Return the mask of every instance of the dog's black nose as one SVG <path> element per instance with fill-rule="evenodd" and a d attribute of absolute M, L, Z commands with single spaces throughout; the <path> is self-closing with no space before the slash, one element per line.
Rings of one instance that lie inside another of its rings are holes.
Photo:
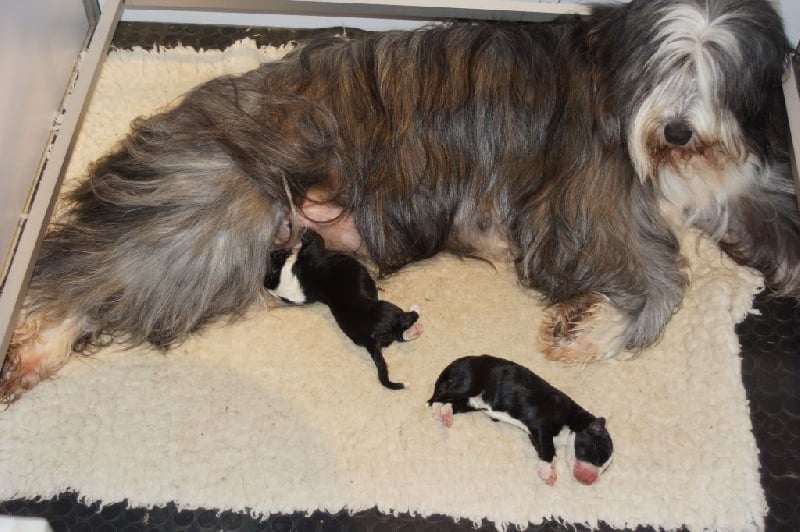
<path fill-rule="evenodd" d="M 674 145 L 686 145 L 691 139 L 693 135 L 692 131 L 686 123 L 682 121 L 675 121 L 667 124 L 664 128 L 664 136 L 667 142 Z"/>

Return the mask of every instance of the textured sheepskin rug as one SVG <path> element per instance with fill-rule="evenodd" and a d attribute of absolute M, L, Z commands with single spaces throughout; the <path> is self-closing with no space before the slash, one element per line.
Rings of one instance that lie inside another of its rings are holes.
<path fill-rule="evenodd" d="M 1 498 L 51 496 L 72 489 L 89 501 L 116 502 L 127 498 L 131 505 L 160 505 L 174 500 L 182 508 L 246 509 L 257 515 L 279 512 L 378 508 L 384 512 L 438 513 L 480 522 L 485 517 L 499 525 L 536 523 L 548 518 L 592 525 L 602 521 L 619 528 L 647 524 L 665 528 L 749 530 L 763 528 L 765 501 L 759 479 L 757 449 L 751 429 L 734 326 L 745 317 L 762 282 L 759 276 L 730 262 L 709 243 L 689 233 L 685 245 L 692 285 L 661 342 L 635 359 L 606 361 L 585 367 L 567 367 L 545 360 L 537 348 L 536 332 L 543 310 L 535 295 L 518 287 L 511 266 L 443 257 L 412 266 L 380 283 L 381 296 L 405 308 L 418 303 L 425 332 L 420 339 L 384 350 L 392 378 L 410 385 L 407 390 L 390 392 L 379 385 L 371 358 L 342 335 L 325 306 L 291 308 L 264 301 L 237 322 L 215 324 L 169 353 L 114 347 L 67 365 L 55 379 L 42 384 L 0 414 L 0 494 Z M 485 353 L 511 359 L 532 369 L 596 415 L 605 416 L 616 447 L 613 465 L 595 485 L 587 487 L 571 480 L 559 446 L 558 483 L 550 488 L 536 476 L 537 455 L 524 432 L 477 413 L 457 416 L 451 429 L 433 420 L 426 404 L 438 373 L 456 357 Z M 66 186 L 84 174 L 87 166 L 125 135 L 131 119 L 161 109 L 192 86 L 221 74 L 242 72 L 282 56 L 288 49 L 258 49 L 252 41 L 243 41 L 223 52 L 185 49 L 113 51 L 106 62 L 69 167 Z"/>

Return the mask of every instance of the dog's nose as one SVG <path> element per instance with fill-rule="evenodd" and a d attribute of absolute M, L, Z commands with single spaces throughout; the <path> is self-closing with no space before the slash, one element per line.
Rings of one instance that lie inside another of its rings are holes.
<path fill-rule="evenodd" d="M 691 139 L 693 135 L 692 131 L 686 123 L 682 121 L 674 121 L 667 124 L 664 128 L 664 136 L 667 142 L 674 145 L 686 145 Z"/>

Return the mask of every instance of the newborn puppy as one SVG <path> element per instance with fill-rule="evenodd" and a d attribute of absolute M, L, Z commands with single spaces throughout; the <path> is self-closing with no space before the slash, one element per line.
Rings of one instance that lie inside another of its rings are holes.
<path fill-rule="evenodd" d="M 448 365 L 437 379 L 433 394 L 427 404 L 433 408 L 433 415 L 448 427 L 452 425 L 454 414 L 481 410 L 496 421 L 504 421 L 527 431 L 540 459 L 536 472 L 549 486 L 556 482 L 554 437 L 566 426 L 571 430 L 567 461 L 574 478 L 584 484 L 593 484 L 610 464 L 613 447 L 612 440 L 605 427 L 605 420 L 594 416 L 582 408 L 571 399 L 526 368 L 513 362 L 488 355 L 462 357 Z"/>
<path fill-rule="evenodd" d="M 342 330 L 355 344 L 365 347 L 375 363 L 381 384 L 390 389 L 402 389 L 406 385 L 390 381 L 382 349 L 395 341 L 407 341 L 415 339 L 422 333 L 422 327 L 418 320 L 419 315 L 414 306 L 408 313 L 389 302 L 379 300 L 376 285 L 365 266 L 351 255 L 325 252 L 323 237 L 308 228 L 302 236 L 300 246 L 290 250 L 279 250 L 271 254 L 272 272 L 265 280 L 265 286 L 269 292 L 287 303 L 299 304 L 321 302 L 329 307 L 335 320 Z"/>

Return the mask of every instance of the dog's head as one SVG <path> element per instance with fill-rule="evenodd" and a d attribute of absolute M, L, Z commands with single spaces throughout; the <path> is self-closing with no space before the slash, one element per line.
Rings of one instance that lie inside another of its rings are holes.
<path fill-rule="evenodd" d="M 626 143 L 631 160 L 640 179 L 652 182 L 664 199 L 673 204 L 681 216 L 708 215 L 718 203 L 742 193 L 767 171 L 775 147 L 770 146 L 768 131 L 783 114 L 781 84 L 789 49 L 780 17 L 767 0 L 634 0 L 622 13 L 598 9 L 599 22 L 593 37 L 603 51 L 596 56 L 596 70 L 608 72 L 605 86 L 618 121 L 617 128 Z"/>
<path fill-rule="evenodd" d="M 600 476 L 610 465 L 613 452 L 613 444 L 609 433 L 606 428 L 606 422 L 604 418 L 596 418 L 585 428 L 570 435 L 566 458 L 570 472 L 575 479 L 584 484 L 590 485 L 597 481 Z"/>
<path fill-rule="evenodd" d="M 301 238 L 301 242 L 290 249 L 280 249 L 272 252 L 270 258 L 270 268 L 264 283 L 265 287 L 269 293 L 286 303 L 295 304 L 301 304 L 309 302 L 303 286 L 301 279 L 305 279 L 318 267 L 318 263 L 325 254 L 324 240 L 319 234 L 312 230 L 306 229 Z"/>

